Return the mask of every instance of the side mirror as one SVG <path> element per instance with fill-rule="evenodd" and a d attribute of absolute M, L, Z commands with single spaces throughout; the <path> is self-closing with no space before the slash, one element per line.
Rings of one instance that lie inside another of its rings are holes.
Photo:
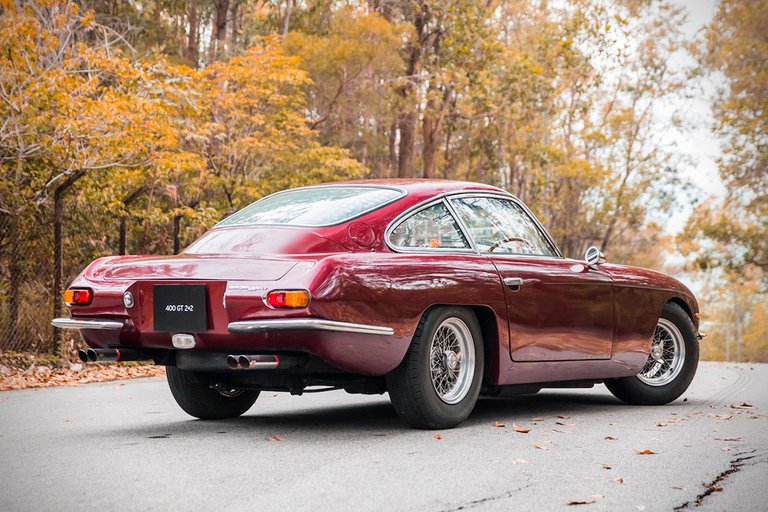
<path fill-rule="evenodd" d="M 589 268 L 596 269 L 599 264 L 605 263 L 606 259 L 602 251 L 594 246 L 590 246 L 587 250 L 585 254 L 585 260 Z"/>

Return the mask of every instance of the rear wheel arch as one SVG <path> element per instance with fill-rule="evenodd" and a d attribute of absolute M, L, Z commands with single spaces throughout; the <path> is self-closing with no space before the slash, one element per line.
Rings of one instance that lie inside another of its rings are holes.
<path fill-rule="evenodd" d="M 434 304 L 427 307 L 419 318 L 419 325 L 423 321 L 430 312 L 437 308 L 464 308 L 472 312 L 476 318 L 480 326 L 485 356 L 484 378 L 487 379 L 491 376 L 491 366 L 495 360 L 499 357 L 500 350 L 499 345 L 499 336 L 496 315 L 491 307 L 486 305 L 438 304 Z"/>
<path fill-rule="evenodd" d="M 477 316 L 472 306 L 449 304 L 435 304 L 426 309 L 420 319 L 404 359 L 397 367 L 385 376 L 390 399 L 398 415 L 416 428 L 438 429 L 454 427 L 468 416 L 474 407 L 482 387 L 485 364 L 483 333 Z M 436 337 L 442 328 L 453 331 L 451 337 Z M 447 359 L 443 360 L 440 354 L 444 348 Z M 441 361 L 436 362 L 435 353 Z M 436 342 L 438 351 L 434 352 Z"/>

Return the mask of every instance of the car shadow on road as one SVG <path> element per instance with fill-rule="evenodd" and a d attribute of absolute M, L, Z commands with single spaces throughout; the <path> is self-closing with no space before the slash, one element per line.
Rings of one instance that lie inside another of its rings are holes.
<path fill-rule="evenodd" d="M 191 419 L 180 421 L 161 421 L 150 425 L 130 426 L 112 431 L 115 436 L 129 435 L 156 438 L 195 436 L 202 434 L 233 434 L 274 433 L 278 435 L 290 433 L 292 438 L 331 433 L 337 435 L 361 433 L 385 435 L 410 431 L 408 425 L 398 417 L 385 396 L 375 402 L 357 403 L 351 396 L 349 404 L 303 408 L 297 400 L 295 410 L 282 409 L 274 412 L 259 411 L 258 402 L 253 409 L 240 418 L 227 420 L 207 421 Z M 532 417 L 581 416 L 599 415 L 617 411 L 621 407 L 634 409 L 607 394 L 584 393 L 564 391 L 547 391 L 539 394 L 504 398 L 481 398 L 471 415 L 459 428 L 468 428 L 514 417 L 528 418 Z"/>

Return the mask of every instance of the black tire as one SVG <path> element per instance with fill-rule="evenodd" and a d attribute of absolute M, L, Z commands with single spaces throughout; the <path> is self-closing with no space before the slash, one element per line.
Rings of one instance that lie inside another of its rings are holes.
<path fill-rule="evenodd" d="M 484 355 L 481 330 L 477 319 L 472 311 L 462 307 L 440 307 L 428 311 L 418 325 L 408 351 L 400 365 L 386 376 L 386 382 L 391 401 L 398 415 L 414 428 L 425 429 L 442 429 L 455 427 L 467 418 L 477 402 L 483 377 Z M 471 380 L 467 377 L 468 389 L 457 403 L 446 403 L 440 396 L 433 385 L 430 367 L 432 341 L 438 329 L 447 321 L 455 323 L 455 319 L 460 320 L 468 329 L 474 349 L 474 369 Z"/>
<path fill-rule="evenodd" d="M 253 405 L 259 395 L 259 391 L 244 391 L 234 396 L 226 396 L 211 388 L 203 379 L 199 379 L 194 372 L 182 370 L 174 366 L 167 366 L 166 371 L 167 379 L 172 395 L 180 407 L 188 414 L 196 418 L 208 420 L 234 418 L 243 414 Z"/>
<path fill-rule="evenodd" d="M 685 347 L 685 356 L 682 361 L 682 368 L 674 379 L 663 385 L 649 385 L 637 376 L 606 380 L 605 384 L 612 394 L 624 402 L 639 405 L 661 405 L 669 403 L 681 396 L 687 389 L 692 381 L 696 372 L 699 358 L 699 344 L 694 326 L 688 314 L 679 306 L 673 303 L 667 303 L 664 307 L 659 322 L 666 320 L 670 322 L 678 329 Z"/>

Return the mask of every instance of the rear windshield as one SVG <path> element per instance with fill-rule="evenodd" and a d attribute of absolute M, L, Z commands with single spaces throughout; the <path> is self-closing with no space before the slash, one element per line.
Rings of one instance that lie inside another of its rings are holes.
<path fill-rule="evenodd" d="M 265 224 L 296 225 L 313 227 L 328 226 L 344 222 L 376 209 L 404 195 L 403 191 L 388 188 L 367 186 L 326 186 L 291 190 L 270 195 L 235 213 L 221 222 L 218 226 L 227 226 L 251 224 Z"/>

